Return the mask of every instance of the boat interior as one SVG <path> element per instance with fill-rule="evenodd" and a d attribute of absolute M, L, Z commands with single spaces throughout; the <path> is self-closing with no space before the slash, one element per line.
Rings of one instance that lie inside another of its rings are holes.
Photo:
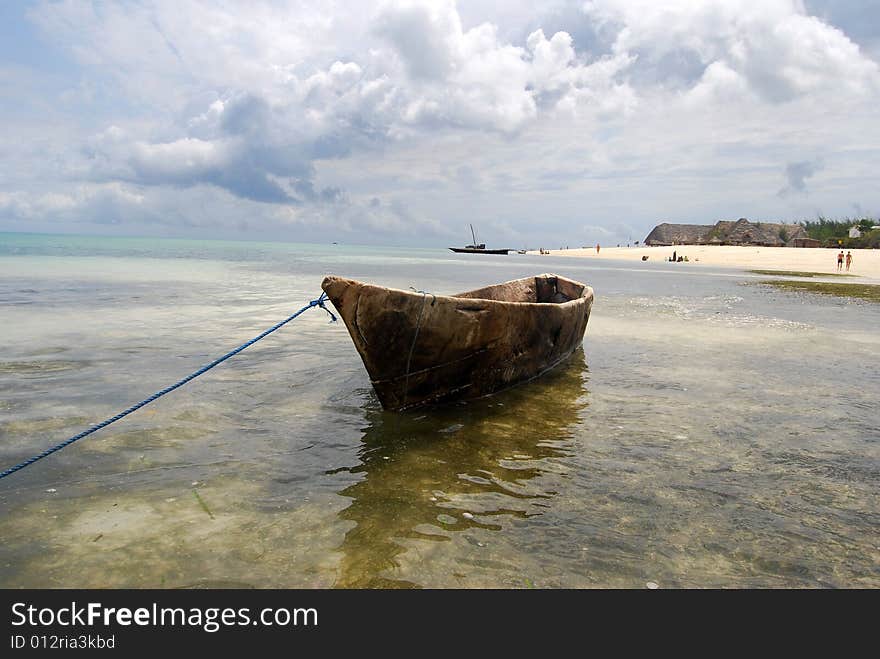
<path fill-rule="evenodd" d="M 451 297 L 474 299 L 482 299 L 507 302 L 542 303 L 561 304 L 582 297 L 585 286 L 571 280 L 551 274 L 543 274 L 536 276 L 515 280 L 455 295 Z"/>

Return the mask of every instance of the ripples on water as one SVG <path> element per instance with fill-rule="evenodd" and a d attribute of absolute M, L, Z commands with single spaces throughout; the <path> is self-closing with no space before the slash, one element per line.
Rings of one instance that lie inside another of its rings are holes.
<path fill-rule="evenodd" d="M 0 357 L 0 461 L 9 465 L 118 411 L 259 332 L 315 296 L 326 272 L 448 293 L 551 270 L 593 284 L 597 296 L 584 347 L 566 365 L 538 380 L 484 400 L 403 414 L 383 413 L 345 330 L 312 313 L 159 402 L 0 483 L 0 584 L 6 587 L 189 587 L 643 587 L 648 580 L 666 587 L 880 586 L 878 416 L 878 308 L 752 287 L 744 276 L 706 269 L 696 276 L 609 262 L 589 267 L 569 259 L 512 256 L 490 260 L 464 259 L 436 251 L 241 244 L 52 238 L 48 247 L 34 237 L 0 246 L 0 309 L 5 346 Z"/>

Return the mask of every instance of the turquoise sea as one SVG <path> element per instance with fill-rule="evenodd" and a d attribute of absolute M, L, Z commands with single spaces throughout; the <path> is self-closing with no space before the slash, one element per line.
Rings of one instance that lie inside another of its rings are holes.
<path fill-rule="evenodd" d="M 5 468 L 118 412 L 237 346 L 317 297 L 322 276 L 331 273 L 395 287 L 454 293 L 541 272 L 554 272 L 592 285 L 597 295 L 583 347 L 569 362 L 543 378 L 482 400 L 401 414 L 382 412 L 346 329 L 312 310 L 233 359 L 131 416 L 0 482 L 0 587 L 386 587 L 643 588 L 650 581 L 664 588 L 880 587 L 880 331 L 880 304 L 771 289 L 748 273 L 689 264 L 595 261 L 527 255 L 458 256 L 445 249 L 0 234 L 0 468 Z"/>

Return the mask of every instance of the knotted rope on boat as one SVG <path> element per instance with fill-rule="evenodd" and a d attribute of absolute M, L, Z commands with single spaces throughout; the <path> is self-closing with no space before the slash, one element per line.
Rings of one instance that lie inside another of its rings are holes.
<path fill-rule="evenodd" d="M 306 311 L 314 307 L 319 307 L 329 314 L 332 322 L 336 322 L 336 317 L 325 305 L 326 293 L 322 293 L 317 299 L 313 300 L 284 320 L 271 327 L 252 339 L 206 365 L 186 377 L 163 389 L 112 417 L 46 450 L 0 473 L 0 480 L 24 468 L 117 421 L 172 391 L 180 387 L 242 351 L 293 320 Z"/>

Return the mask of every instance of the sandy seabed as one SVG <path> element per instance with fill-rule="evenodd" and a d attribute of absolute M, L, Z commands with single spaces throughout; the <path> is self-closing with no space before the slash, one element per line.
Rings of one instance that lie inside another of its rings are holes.
<path fill-rule="evenodd" d="M 685 267 L 698 268 L 702 265 L 733 268 L 796 271 L 837 274 L 837 249 L 701 245 L 678 245 L 666 247 L 601 247 L 598 253 L 595 248 L 550 250 L 552 256 L 577 257 L 593 260 L 606 259 L 642 261 L 645 255 L 650 263 L 666 262 L 675 251 L 678 256 L 685 256 L 689 259 L 687 263 L 676 264 Z M 860 281 L 866 283 L 865 278 L 880 281 L 880 250 L 868 249 L 843 250 L 852 252 L 852 262 L 849 273 L 844 269 L 840 272 L 860 277 L 849 281 Z"/>

